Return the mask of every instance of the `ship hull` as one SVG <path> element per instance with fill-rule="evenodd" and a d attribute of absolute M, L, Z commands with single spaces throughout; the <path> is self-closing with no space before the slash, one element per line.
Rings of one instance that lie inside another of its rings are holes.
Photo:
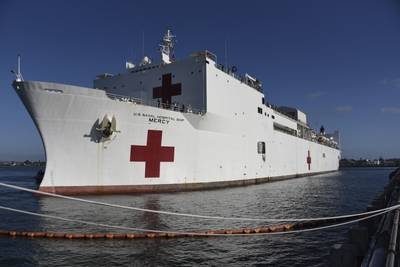
<path fill-rule="evenodd" d="M 203 190 L 213 190 L 232 187 L 238 187 L 254 185 L 278 181 L 325 174 L 335 172 L 335 170 L 332 171 L 328 171 L 291 175 L 270 177 L 258 178 L 253 178 L 241 180 L 231 180 L 214 182 L 198 183 L 165 184 L 147 185 L 120 185 L 100 186 L 102 185 L 94 186 L 56 186 L 52 187 L 44 186 L 39 187 L 41 192 L 54 193 L 66 195 L 83 195 L 110 194 L 155 193 L 177 192 Z"/>
<path fill-rule="evenodd" d="M 51 83 L 27 81 L 13 84 L 17 92 L 39 130 L 45 149 L 47 165 L 44 177 L 40 187 L 41 191 L 65 194 L 124 193 L 161 192 L 219 188 L 229 186 L 240 186 L 336 171 L 340 157 L 340 150 L 280 132 L 274 131 L 271 123 L 256 117 L 228 117 L 208 112 L 204 114 L 188 113 L 158 107 L 142 105 L 123 98 L 110 97 L 102 90 Z M 102 119 L 106 117 L 116 117 L 116 131 L 105 141 L 99 129 Z M 257 142 L 261 140 L 266 142 L 266 154 L 257 154 Z"/>

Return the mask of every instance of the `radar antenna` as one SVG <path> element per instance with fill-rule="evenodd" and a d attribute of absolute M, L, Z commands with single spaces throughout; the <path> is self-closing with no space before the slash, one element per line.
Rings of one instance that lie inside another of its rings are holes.
<path fill-rule="evenodd" d="M 170 29 L 169 28 L 161 41 L 160 46 L 161 58 L 163 62 L 163 63 L 168 64 L 174 61 L 174 57 L 173 52 L 175 44 L 175 37 Z"/>
<path fill-rule="evenodd" d="M 22 75 L 21 72 L 21 61 L 20 63 L 21 59 L 21 57 L 18 53 L 17 60 L 17 72 L 16 72 L 13 70 L 10 71 L 14 74 L 15 74 L 16 78 L 16 82 L 20 82 L 24 80 Z"/>

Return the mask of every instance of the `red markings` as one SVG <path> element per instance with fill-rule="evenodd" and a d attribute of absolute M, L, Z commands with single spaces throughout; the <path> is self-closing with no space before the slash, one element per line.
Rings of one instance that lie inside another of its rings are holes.
<path fill-rule="evenodd" d="M 171 73 L 168 74 L 166 74 L 162 75 L 162 86 L 153 88 L 153 99 L 160 98 L 161 98 L 163 104 L 171 104 L 172 95 L 173 96 L 181 95 L 181 83 L 173 84 L 172 85 L 172 80 Z"/>
<path fill-rule="evenodd" d="M 307 162 L 308 166 L 308 170 L 312 169 L 311 168 L 311 157 L 309 149 L 308 151 Z"/>
<path fill-rule="evenodd" d="M 154 130 L 148 130 L 147 140 L 147 144 L 145 146 L 139 145 L 131 145 L 130 162 L 145 162 L 145 178 L 153 178 L 160 177 L 160 166 L 161 162 L 174 162 L 174 147 L 161 146 L 162 138 L 162 131 Z"/>

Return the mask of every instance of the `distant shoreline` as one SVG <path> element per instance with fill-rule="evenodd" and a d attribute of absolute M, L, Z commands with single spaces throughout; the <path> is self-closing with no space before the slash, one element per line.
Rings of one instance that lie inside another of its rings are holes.
<path fill-rule="evenodd" d="M 7 169 L 27 168 L 36 168 L 45 169 L 45 166 L 39 166 L 35 165 L 29 166 L 12 166 L 0 165 L 0 168 Z"/>
<path fill-rule="evenodd" d="M 357 160 L 353 159 L 345 159 L 345 158 L 340 160 L 339 165 L 340 168 L 350 167 L 355 168 L 370 168 L 391 167 L 400 167 L 400 159 L 396 158 L 386 159 L 381 158 L 377 159 L 370 160 L 368 159 L 362 159 L 362 158 Z"/>
<path fill-rule="evenodd" d="M 392 168 L 396 168 L 400 167 L 400 166 L 341 166 L 340 165 L 339 170 L 346 169 L 377 169 Z"/>

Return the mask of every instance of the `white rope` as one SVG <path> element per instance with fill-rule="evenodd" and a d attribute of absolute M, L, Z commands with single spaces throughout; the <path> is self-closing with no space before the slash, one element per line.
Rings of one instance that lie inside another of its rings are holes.
<path fill-rule="evenodd" d="M 0 186 L 24 191 L 48 196 L 87 203 L 104 206 L 117 208 L 122 209 L 139 211 L 153 213 L 169 215 L 178 216 L 208 219 L 220 220 L 243 221 L 272 222 L 290 222 L 315 221 L 326 220 L 343 219 L 362 216 L 379 213 L 379 212 L 399 208 L 400 204 L 385 208 L 361 213 L 352 214 L 336 216 L 325 217 L 307 218 L 260 218 L 238 217 L 233 217 L 213 216 L 184 213 L 166 211 L 141 208 L 137 207 L 127 206 L 84 199 L 78 198 L 35 190 L 4 183 L 0 183 Z"/>
<path fill-rule="evenodd" d="M 373 217 L 379 216 L 389 212 L 396 209 L 394 206 L 387 210 L 365 217 L 341 223 L 318 227 L 313 228 L 296 230 L 281 232 L 252 233 L 248 234 L 243 233 L 239 234 L 226 234 L 208 233 L 171 231 L 158 230 L 141 228 L 136 228 L 121 226 L 106 224 L 99 223 L 88 221 L 73 219 L 51 215 L 43 214 L 21 210 L 7 207 L 3 206 L 0 206 L 0 209 L 6 210 L 29 215 L 54 219 L 65 221 L 85 224 L 89 225 L 98 226 L 116 229 L 133 231 L 142 232 L 153 233 L 174 234 L 198 236 L 254 236 L 277 235 L 282 234 L 301 233 L 314 231 L 332 228 L 342 226 L 369 219 Z"/>

